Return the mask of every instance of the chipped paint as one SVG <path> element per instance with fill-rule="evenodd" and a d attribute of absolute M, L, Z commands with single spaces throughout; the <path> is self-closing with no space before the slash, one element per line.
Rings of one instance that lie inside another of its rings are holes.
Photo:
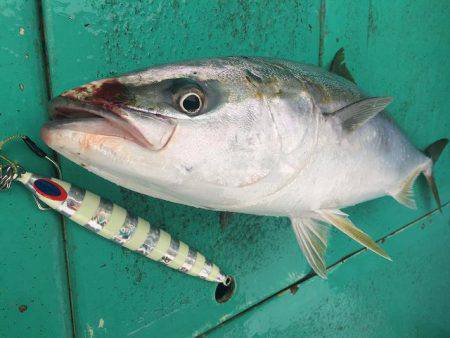
<path fill-rule="evenodd" d="M 23 313 L 27 311 L 28 307 L 27 305 L 20 305 L 18 308 L 19 312 Z"/>
<path fill-rule="evenodd" d="M 86 326 L 86 332 L 89 338 L 93 338 L 94 336 L 94 331 L 92 327 L 88 324 Z"/>

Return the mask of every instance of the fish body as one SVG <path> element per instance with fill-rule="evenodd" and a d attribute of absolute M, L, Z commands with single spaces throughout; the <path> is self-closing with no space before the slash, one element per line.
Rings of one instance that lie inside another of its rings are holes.
<path fill-rule="evenodd" d="M 327 228 L 324 223 L 331 224 L 370 249 L 387 258 L 387 254 L 365 234 L 353 225 L 339 209 L 388 194 L 409 207 L 414 207 L 411 188 L 416 177 L 423 172 L 432 184 L 432 159 L 414 147 L 382 110 L 391 102 L 391 98 L 369 98 L 353 83 L 337 75 L 314 66 L 276 59 L 229 57 L 158 66 L 115 78 L 96 81 L 64 93 L 53 101 L 51 107 L 55 119 L 42 128 L 42 137 L 50 147 L 91 171 L 117 184 L 147 195 L 200 208 L 273 216 L 290 216 L 296 237 L 309 263 L 318 274 L 325 278 L 326 268 L 323 258 L 327 242 Z"/>

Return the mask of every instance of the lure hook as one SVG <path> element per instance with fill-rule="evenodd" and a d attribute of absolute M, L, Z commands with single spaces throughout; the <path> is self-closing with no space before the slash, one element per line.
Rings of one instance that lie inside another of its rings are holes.
<path fill-rule="evenodd" d="M 22 175 L 21 174 L 25 172 L 21 166 L 16 162 L 11 160 L 4 155 L 0 154 L 0 191 L 4 191 L 10 189 L 12 182 Z M 14 140 L 21 139 L 34 154 L 49 161 L 56 170 L 58 178 L 62 176 L 60 167 L 53 159 L 48 156 L 46 152 L 39 147 L 35 142 L 31 140 L 28 136 L 17 134 L 9 137 L 0 142 L 0 153 L 4 145 Z M 51 210 L 51 208 L 44 205 L 37 197 L 33 195 L 33 197 L 38 208 L 43 211 Z"/>
<path fill-rule="evenodd" d="M 8 163 L 5 167 L 1 162 L 0 165 L 0 191 L 8 190 L 11 186 L 12 182 L 18 177 L 17 171 L 18 170 L 14 168 L 14 165 Z M 1 160 L 5 160 L 5 158 L 4 157 L 0 155 Z"/>
<path fill-rule="evenodd" d="M 30 150 L 38 156 L 45 159 L 50 162 L 55 169 L 57 174 L 58 178 L 62 178 L 62 175 L 60 167 L 53 159 L 49 157 L 47 153 L 39 147 L 38 148 L 37 144 L 33 141 L 27 136 L 21 136 L 22 140 L 23 140 Z"/>
<path fill-rule="evenodd" d="M 42 211 L 46 211 L 51 210 L 51 208 L 46 206 L 40 202 L 40 200 L 34 195 L 33 194 L 33 199 L 34 199 L 36 206 L 37 204 L 38 209 Z"/>

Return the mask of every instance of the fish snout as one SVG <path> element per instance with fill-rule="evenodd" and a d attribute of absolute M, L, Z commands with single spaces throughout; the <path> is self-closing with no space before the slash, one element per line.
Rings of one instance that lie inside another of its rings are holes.
<path fill-rule="evenodd" d="M 95 81 L 89 83 L 64 92 L 60 95 L 62 97 L 79 101 L 83 101 L 90 102 L 94 104 L 125 105 L 131 101 L 133 97 L 130 90 L 116 78 L 109 78 L 106 79 Z"/>
<path fill-rule="evenodd" d="M 141 110 L 136 110 L 133 106 L 133 95 L 128 87 L 115 78 L 110 78 L 89 83 L 64 92 L 50 102 L 49 108 L 53 121 L 49 123 L 43 128 L 41 133 L 44 140 L 49 145 L 51 141 L 51 135 L 55 133 L 56 129 L 75 129 L 80 132 L 121 137 L 125 139 L 133 141 L 141 146 L 150 150 L 160 150 L 167 145 L 176 129 L 176 120 Z"/>

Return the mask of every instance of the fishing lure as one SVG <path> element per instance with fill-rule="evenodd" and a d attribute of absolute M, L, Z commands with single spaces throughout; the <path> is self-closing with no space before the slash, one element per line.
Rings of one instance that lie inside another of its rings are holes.
<path fill-rule="evenodd" d="M 172 268 L 193 276 L 199 277 L 205 280 L 229 285 L 232 279 L 221 272 L 219 268 L 200 253 L 193 249 L 183 242 L 176 239 L 163 230 L 153 226 L 147 221 L 132 214 L 118 205 L 89 191 L 80 188 L 59 179 L 41 177 L 25 170 L 17 163 L 10 160 L 5 156 L 0 154 L 0 190 L 8 190 L 14 181 L 20 182 L 34 195 L 38 207 L 42 210 L 48 209 L 43 206 L 41 202 L 85 228 L 124 247 L 141 254 L 148 258 L 162 263 Z M 4 144 L 15 139 L 22 139 L 35 154 L 50 161 L 61 175 L 59 167 L 54 161 L 27 136 L 13 136 L 0 143 L 0 151 Z"/>

